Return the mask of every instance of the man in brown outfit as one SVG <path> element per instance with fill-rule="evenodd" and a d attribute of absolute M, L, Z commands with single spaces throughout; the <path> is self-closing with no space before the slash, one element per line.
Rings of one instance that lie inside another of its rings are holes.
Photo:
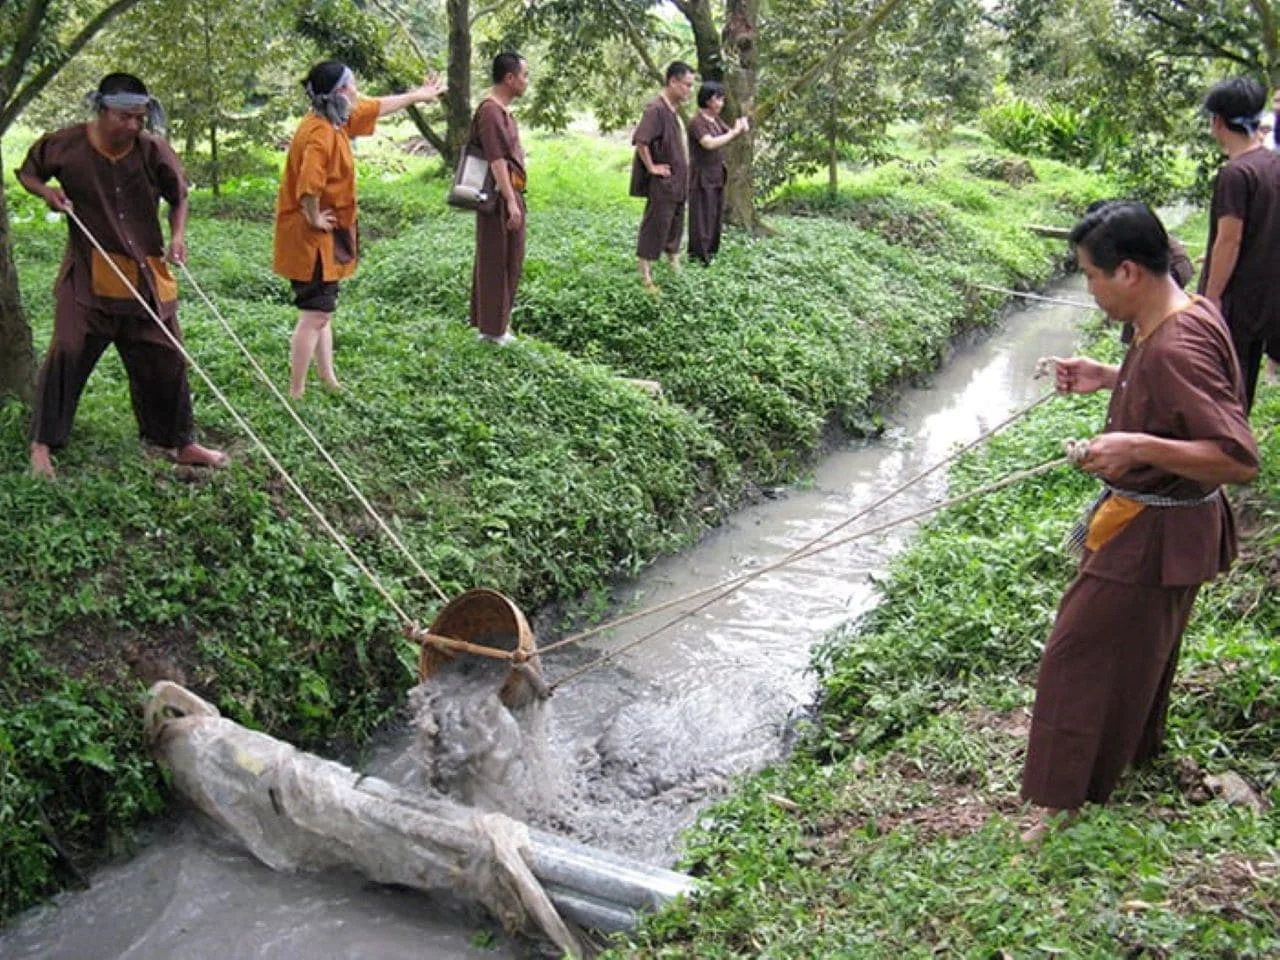
<path fill-rule="evenodd" d="M 493 86 L 477 107 L 472 121 L 471 144 L 480 149 L 489 165 L 498 193 L 498 201 L 492 213 L 476 213 L 476 249 L 470 307 L 470 321 L 481 339 L 501 345 L 509 344 L 515 337 L 509 330 L 511 314 L 524 262 L 526 242 L 526 209 L 524 197 L 527 181 L 524 156 L 516 123 L 510 109 L 512 102 L 526 92 L 530 80 L 527 61 L 517 53 L 505 52 L 495 57 L 492 67 Z"/>
<path fill-rule="evenodd" d="M 1220 484 L 1250 482 L 1257 474 L 1258 452 L 1245 415 L 1240 370 L 1225 326 L 1208 300 L 1188 296 L 1170 276 L 1170 247 L 1165 229 L 1147 206 L 1136 203 L 1112 203 L 1083 217 L 1069 236 L 1096 303 L 1113 321 L 1134 323 L 1136 337 L 1120 368 L 1081 358 L 1056 361 L 1057 390 L 1074 394 L 1112 390 L 1104 432 L 1091 440 L 1081 468 L 1103 480 L 1107 487 L 1089 515 L 1080 570 L 1064 595 L 1042 657 L 1022 786 L 1022 797 L 1045 809 L 1038 823 L 1023 837 L 1031 842 L 1042 836 L 1052 815 L 1107 800 L 1125 767 L 1158 754 L 1181 638 L 1200 584 L 1227 570 L 1237 551 L 1234 521 Z"/>
<path fill-rule="evenodd" d="M 31 470 L 37 475 L 54 478 L 51 451 L 65 445 L 85 383 L 108 345 L 115 344 L 128 376 L 135 416 L 143 439 L 169 452 L 180 464 L 217 467 L 226 464 L 227 455 L 194 442 L 190 392 L 184 359 L 170 338 L 181 339 L 177 318 L 178 287 L 165 261 L 183 263 L 186 257 L 187 188 L 181 163 L 165 140 L 143 128 L 158 125 L 164 116 L 141 80 L 126 73 L 106 75 L 90 98 L 96 112 L 93 120 L 45 135 L 32 146 L 17 174 L 21 184 L 56 212 L 72 211 L 108 252 L 103 256 L 78 225 L 69 221 L 68 245 L 56 284 L 53 337 L 38 379 L 30 447 Z M 169 207 L 170 243 L 166 249 L 158 214 L 162 198 Z M 120 273 L 147 302 L 140 304 Z M 164 331 L 149 313 L 148 307 L 160 318 Z"/>
<path fill-rule="evenodd" d="M 1259 118 L 1267 100 L 1264 88 L 1252 78 L 1236 78 L 1216 84 L 1207 95 L 1203 106 L 1210 115 L 1210 131 L 1228 158 L 1216 176 L 1210 210 L 1210 225 L 1206 258 L 1199 291 L 1220 309 L 1230 330 L 1246 387 L 1246 410 L 1251 409 L 1266 343 L 1280 344 L 1280 196 L 1280 154 L 1265 149 L 1256 138 Z"/>
<path fill-rule="evenodd" d="M 678 269 L 689 177 L 689 156 L 687 135 L 678 109 L 690 98 L 694 83 L 694 71 L 686 62 L 674 61 L 667 67 L 664 87 L 660 94 L 647 105 L 632 138 L 635 148 L 630 191 L 632 196 L 644 196 L 647 200 L 637 239 L 638 267 L 645 289 L 651 291 L 657 290 L 652 278 L 651 265 L 665 252 L 672 267 Z"/>

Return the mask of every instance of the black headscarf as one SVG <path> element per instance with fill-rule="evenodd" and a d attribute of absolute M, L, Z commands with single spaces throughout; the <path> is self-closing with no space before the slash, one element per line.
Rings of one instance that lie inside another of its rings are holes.
<path fill-rule="evenodd" d="M 354 77 L 349 67 L 339 61 L 324 61 L 314 66 L 302 83 L 310 101 L 312 110 L 332 123 L 336 126 L 343 126 L 349 119 L 353 105 L 345 95 L 336 92 L 338 88 L 354 81 Z"/>

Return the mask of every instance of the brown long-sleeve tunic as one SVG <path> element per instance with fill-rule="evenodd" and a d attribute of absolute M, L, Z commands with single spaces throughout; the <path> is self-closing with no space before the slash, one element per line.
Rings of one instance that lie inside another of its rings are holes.
<path fill-rule="evenodd" d="M 1180 440 L 1212 440 L 1236 460 L 1257 466 L 1258 451 L 1244 414 L 1240 372 L 1227 330 L 1211 305 L 1199 298 L 1191 306 L 1167 319 L 1145 340 L 1132 346 L 1124 359 L 1110 401 L 1104 432 L 1139 432 Z M 1196 507 L 1144 509 L 1082 564 L 1083 573 L 1117 582 L 1184 587 L 1208 581 L 1226 570 L 1236 553 L 1236 536 L 1230 508 L 1223 498 Z M 1152 466 L 1144 466 L 1112 480 L 1118 489 L 1185 500 L 1196 500 L 1211 492 L 1205 486 Z"/>

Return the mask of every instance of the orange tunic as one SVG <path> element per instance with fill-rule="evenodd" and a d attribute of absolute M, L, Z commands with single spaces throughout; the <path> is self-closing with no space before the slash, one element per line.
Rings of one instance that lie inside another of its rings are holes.
<path fill-rule="evenodd" d="M 338 129 L 315 112 L 309 112 L 300 124 L 291 143 L 277 200 L 273 255 L 273 271 L 290 280 L 307 281 L 313 277 L 317 255 L 321 259 L 323 281 L 334 281 L 348 277 L 355 271 L 357 259 L 341 264 L 335 259 L 333 233 L 312 229 L 302 212 L 301 198 L 308 195 L 319 195 L 319 209 L 333 211 L 338 227 L 351 230 L 353 238 L 357 214 L 355 165 L 350 142 L 352 137 L 371 134 L 375 129 L 380 107 L 376 99 L 362 99 L 357 102 L 346 125 Z"/>

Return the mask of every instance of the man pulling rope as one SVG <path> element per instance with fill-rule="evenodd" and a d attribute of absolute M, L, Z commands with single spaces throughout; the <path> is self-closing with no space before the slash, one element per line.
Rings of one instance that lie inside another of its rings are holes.
<path fill-rule="evenodd" d="M 1125 767 L 1152 759 L 1161 747 L 1169 695 L 1183 633 L 1200 584 L 1227 570 L 1237 551 L 1232 511 L 1218 488 L 1225 483 L 1249 483 L 1258 473 L 1258 452 L 1245 415 L 1243 383 L 1229 336 L 1217 310 L 1205 299 L 1188 296 L 1169 275 L 1170 245 L 1164 226 L 1143 203 L 1112 203 L 1083 217 L 1069 236 L 1095 302 L 1113 321 L 1133 323 L 1137 334 L 1120 368 L 1077 357 L 1055 362 L 1058 391 L 1070 394 L 1112 390 L 1104 431 L 1089 442 L 1079 466 L 1109 485 L 1082 527 L 1083 555 L 1078 574 L 1065 593 L 1042 657 L 1022 786 L 1022 797 L 1043 809 L 1038 821 L 1023 837 L 1037 842 L 1056 814 L 1107 800 Z"/>
<path fill-rule="evenodd" d="M 148 122 L 156 129 L 163 125 L 163 109 L 138 78 L 122 72 L 106 76 L 87 100 L 96 112 L 93 120 L 43 136 L 31 148 L 17 176 L 22 185 L 58 213 L 73 208 L 103 244 L 106 253 L 96 250 L 82 233 L 72 227 L 55 289 L 54 333 L 38 379 L 29 459 L 33 473 L 51 479 L 55 473 L 50 452 L 65 445 L 85 383 L 108 345 L 114 343 L 127 372 L 135 415 L 144 440 L 166 451 L 179 463 L 207 467 L 225 466 L 227 455 L 194 442 L 190 391 L 183 357 L 148 316 L 148 303 L 177 341 L 181 338 L 177 317 L 178 287 L 165 262 L 184 263 L 186 256 L 187 187 L 181 163 L 163 138 L 143 129 Z M 162 198 L 169 206 L 170 243 L 166 248 L 157 210 Z M 144 303 L 135 299 L 113 266 L 146 296 Z"/>

